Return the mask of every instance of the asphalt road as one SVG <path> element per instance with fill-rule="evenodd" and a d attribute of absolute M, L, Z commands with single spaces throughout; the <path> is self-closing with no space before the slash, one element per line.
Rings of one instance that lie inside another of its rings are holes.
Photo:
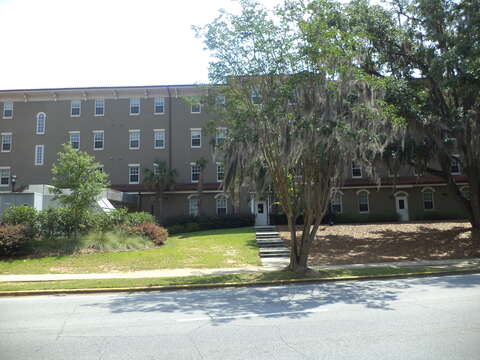
<path fill-rule="evenodd" d="M 434 360 L 480 359 L 480 274 L 473 275 L 423 278 L 384 281 L 369 281 L 271 287 L 123 294 L 0 298 L 0 359 L 169 359 L 409 359 Z"/>

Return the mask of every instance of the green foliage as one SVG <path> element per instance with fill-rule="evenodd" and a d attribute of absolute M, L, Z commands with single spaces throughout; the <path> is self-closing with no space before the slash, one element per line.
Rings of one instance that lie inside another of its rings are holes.
<path fill-rule="evenodd" d="M 37 220 L 37 213 L 36 209 L 30 206 L 15 206 L 15 205 L 6 209 L 3 213 L 2 219 L 5 224 L 12 225 L 25 225 L 34 228 Z"/>
<path fill-rule="evenodd" d="M 83 233 L 87 232 L 94 227 L 93 219 L 95 215 L 92 215 L 87 212 L 76 214 L 72 212 L 69 208 L 56 208 L 50 207 L 44 210 L 43 210 L 38 213 L 38 217 L 39 235 L 49 237 L 58 236 L 69 236 L 78 233 Z"/>
<path fill-rule="evenodd" d="M 384 212 L 379 213 L 370 213 L 366 214 L 352 213 L 348 213 L 336 214 L 334 218 L 334 223 L 359 223 L 382 222 L 397 222 L 399 219 L 398 214 L 395 212 L 388 213 Z"/>
<path fill-rule="evenodd" d="M 137 225 L 145 223 L 150 223 L 155 224 L 155 220 L 154 216 L 149 213 L 143 212 L 129 212 L 131 213 L 127 213 L 124 223 L 131 225 Z"/>
<path fill-rule="evenodd" d="M 86 153 L 72 148 L 69 144 L 65 144 L 62 152 L 58 153 L 58 158 L 52 169 L 52 183 L 54 186 L 53 192 L 58 200 L 72 213 L 74 230 L 80 227 L 80 222 L 87 211 L 91 208 L 103 189 L 109 184 L 107 180 L 107 174 L 97 170 L 100 164 L 95 162 L 93 157 Z"/>
<path fill-rule="evenodd" d="M 16 255 L 23 253 L 27 248 L 31 241 L 30 230 L 28 226 L 22 225 L 2 225 L 0 228 L 0 256 L 4 257 Z"/>
<path fill-rule="evenodd" d="M 463 220 L 467 217 L 460 212 L 437 211 L 424 211 L 424 212 L 414 217 L 414 220 L 428 221 L 447 220 Z"/>
<path fill-rule="evenodd" d="M 178 217 L 167 219 L 166 224 L 169 234 L 174 234 L 199 231 L 200 230 L 220 229 L 229 228 L 236 228 L 248 226 L 253 226 L 255 219 L 254 215 L 248 214 L 242 215 L 212 216 L 189 217 L 191 216 Z"/>
<path fill-rule="evenodd" d="M 153 247 L 153 244 L 151 240 L 140 235 L 135 235 L 135 234 L 123 231 L 117 231 L 115 232 L 95 232 L 89 233 L 81 237 L 82 249 L 89 250 L 94 250 L 98 252 L 105 252 L 117 250 L 136 250 L 145 249 Z"/>

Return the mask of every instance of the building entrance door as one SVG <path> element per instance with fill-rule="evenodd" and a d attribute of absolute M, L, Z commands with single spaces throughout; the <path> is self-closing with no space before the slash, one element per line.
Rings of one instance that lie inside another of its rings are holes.
<path fill-rule="evenodd" d="M 397 213 L 399 216 L 399 220 L 403 222 L 408 221 L 409 221 L 408 201 L 408 197 L 403 194 L 401 195 L 396 196 L 396 209 Z"/>
<path fill-rule="evenodd" d="M 258 226 L 263 226 L 268 224 L 267 211 L 267 205 L 265 201 L 258 201 L 256 202 L 255 215 L 256 215 L 255 220 L 255 225 Z"/>

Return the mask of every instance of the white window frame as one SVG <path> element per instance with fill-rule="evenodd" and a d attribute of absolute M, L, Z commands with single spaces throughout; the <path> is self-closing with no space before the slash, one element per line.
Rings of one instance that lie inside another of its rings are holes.
<path fill-rule="evenodd" d="M 362 166 L 358 164 L 354 161 L 352 161 L 351 170 L 352 179 L 359 179 L 363 177 L 363 173 Z M 354 170 L 358 170 L 360 171 L 360 175 L 354 175 Z"/>
<path fill-rule="evenodd" d="M 155 97 L 154 100 L 154 115 L 158 115 L 165 114 L 165 98 L 163 97 Z M 160 112 L 157 111 L 157 105 L 160 105 L 160 103 L 162 107 L 162 111 Z"/>
<path fill-rule="evenodd" d="M 95 99 L 94 102 L 94 116 L 99 117 L 101 117 L 105 115 L 105 99 Z M 102 109 L 102 113 L 101 114 L 97 114 L 97 108 Z M 98 101 L 101 105 L 102 106 L 97 106 Z"/>
<path fill-rule="evenodd" d="M 43 166 L 45 161 L 45 147 L 42 143 L 42 145 L 35 145 L 35 154 L 34 165 L 37 166 Z M 41 153 L 41 161 L 37 161 L 39 160 L 39 153 Z M 42 149 L 41 150 L 41 151 L 38 150 Z"/>
<path fill-rule="evenodd" d="M 457 155 L 452 155 L 451 160 L 450 169 L 451 175 L 461 175 L 461 165 L 459 160 L 459 156 Z M 459 171 L 451 171 L 455 163 Z"/>
<path fill-rule="evenodd" d="M 188 196 L 189 216 L 196 217 L 199 215 L 199 209 L 200 201 L 198 197 L 199 196 L 193 195 Z"/>
<path fill-rule="evenodd" d="M 226 96 L 224 95 L 219 95 L 217 96 L 216 96 L 215 100 L 216 104 L 221 105 L 225 105 L 226 103 Z"/>
<path fill-rule="evenodd" d="M 132 116 L 136 116 L 140 115 L 141 111 L 141 99 L 136 97 L 137 98 L 130 98 L 129 111 L 129 115 Z M 135 106 L 135 104 L 138 100 L 138 113 L 132 113 L 132 107 Z"/>
<path fill-rule="evenodd" d="M 218 194 L 215 196 L 216 204 L 216 215 L 219 216 L 224 216 L 228 215 L 228 197 L 224 194 Z M 225 209 L 225 214 L 219 214 L 219 209 Z M 218 206 L 220 205 L 225 205 L 223 206 Z"/>
<path fill-rule="evenodd" d="M 191 183 L 198 183 L 200 179 L 201 173 L 201 169 L 199 165 L 195 162 L 191 162 L 190 165 L 190 179 Z M 196 175 L 197 171 L 194 171 L 194 169 L 198 169 L 198 175 L 198 180 L 194 180 L 194 172 Z"/>
<path fill-rule="evenodd" d="M 1 133 L 1 152 L 10 152 L 12 151 L 13 137 L 13 133 L 11 132 L 3 132 L 5 133 Z M 7 150 L 3 149 L 5 144 L 9 144 L 9 149 Z M 9 142 L 4 141 L 9 138 Z"/>
<path fill-rule="evenodd" d="M 153 130 L 154 134 L 154 149 L 165 149 L 166 139 L 166 134 L 165 129 L 155 129 Z M 163 139 L 163 146 L 157 146 L 156 142 L 157 138 L 157 134 L 160 134 Z"/>
<path fill-rule="evenodd" d="M 332 206 L 330 208 L 333 213 L 338 214 L 342 214 L 343 212 L 343 192 L 339 190 L 335 190 L 333 194 L 330 205 Z M 334 206 L 339 206 L 339 211 L 335 211 L 334 209 Z"/>
<path fill-rule="evenodd" d="M 192 98 L 191 101 L 190 109 L 191 114 L 200 114 L 202 109 L 202 106 L 200 100 L 196 98 Z M 198 106 L 198 111 L 194 111 L 194 107 Z"/>
<path fill-rule="evenodd" d="M 190 131 L 190 140 L 191 148 L 201 148 L 202 146 L 202 129 L 200 128 L 191 128 Z M 193 145 L 194 135 L 195 132 L 195 139 L 198 135 L 199 139 L 199 145 Z"/>
<path fill-rule="evenodd" d="M 6 187 L 10 186 L 11 182 L 11 167 L 0 167 L 0 183 L 0 187 Z M 2 182 L 1 180 L 4 178 L 8 179 L 6 184 L 2 184 Z M 8 170 L 8 176 L 3 176 L 3 172 L 6 170 Z"/>
<path fill-rule="evenodd" d="M 141 139 L 140 130 L 138 129 L 130 129 L 129 132 L 129 149 L 132 150 L 139 150 L 140 148 L 140 137 Z M 132 141 L 133 141 L 137 140 L 132 137 L 134 136 L 138 136 L 138 146 L 134 147 L 132 145 Z"/>
<path fill-rule="evenodd" d="M 153 162 L 153 174 L 156 176 L 158 176 L 160 172 L 159 170 L 160 170 L 159 164 L 155 162 L 154 164 Z"/>
<path fill-rule="evenodd" d="M 73 149 L 79 150 L 80 149 L 81 139 L 80 135 L 80 131 L 69 131 L 69 142 Z M 78 135 L 78 146 L 77 148 L 73 147 L 72 136 L 74 135 Z"/>
<path fill-rule="evenodd" d="M 71 100 L 70 109 L 70 117 L 80 117 L 81 115 L 81 100 Z M 73 114 L 73 109 L 77 109 L 78 107 L 78 114 Z M 77 105 L 79 106 L 76 106 Z"/>
<path fill-rule="evenodd" d="M 259 88 L 253 88 L 250 95 L 251 99 L 253 105 L 262 105 L 262 99 Z"/>
<path fill-rule="evenodd" d="M 216 129 L 215 140 L 215 144 L 216 146 L 220 146 L 224 144 L 220 144 L 220 140 L 223 140 L 223 143 L 225 143 L 227 132 L 227 128 L 225 127 L 217 127 Z M 224 136 L 219 136 L 222 135 Z"/>
<path fill-rule="evenodd" d="M 422 196 L 423 210 L 426 211 L 434 211 L 435 209 L 435 202 L 434 197 L 435 189 L 431 187 L 424 187 L 426 188 L 422 188 L 421 193 L 422 191 Z M 431 201 L 432 205 L 432 208 L 426 208 L 425 204 L 426 202 L 427 201 Z M 431 200 L 426 200 L 424 195 L 428 193 L 431 194 Z"/>
<path fill-rule="evenodd" d="M 100 151 L 104 150 L 105 144 L 105 139 L 104 130 L 94 130 L 92 131 L 93 135 L 93 150 L 96 151 Z M 102 146 L 101 148 L 97 148 L 95 147 L 96 143 L 95 139 L 97 134 L 102 134 Z"/>
<path fill-rule="evenodd" d="M 358 210 L 360 214 L 365 214 L 370 213 L 369 195 L 369 191 L 367 190 L 360 190 L 356 192 L 357 196 Z M 366 194 L 366 200 L 367 208 L 369 208 L 365 211 L 364 209 L 362 212 L 361 207 L 361 194 Z"/>
<path fill-rule="evenodd" d="M 140 164 L 129 164 L 128 167 L 128 176 L 129 184 L 139 184 L 140 182 Z M 138 169 L 138 174 L 137 172 L 138 180 L 136 181 L 131 181 L 131 176 L 133 175 L 131 171 L 133 169 Z"/>
<path fill-rule="evenodd" d="M 13 117 L 14 107 L 14 103 L 12 102 L 4 102 L 3 105 L 3 119 L 12 119 Z M 11 111 L 11 115 L 8 116 L 5 114 L 7 110 L 9 110 Z"/>
<path fill-rule="evenodd" d="M 46 130 L 46 114 L 43 112 L 39 112 L 36 116 L 36 133 L 37 135 L 41 135 L 45 134 Z M 43 131 L 39 131 L 39 125 L 42 120 L 43 122 Z M 40 117 L 43 115 L 43 118 Z"/>
<path fill-rule="evenodd" d="M 221 162 L 217 162 L 216 165 L 216 179 L 218 183 L 222 183 L 224 181 L 225 177 L 225 168 L 223 163 Z M 222 179 L 220 179 L 219 174 L 223 174 Z M 223 169 L 223 171 L 218 171 L 221 169 Z"/>

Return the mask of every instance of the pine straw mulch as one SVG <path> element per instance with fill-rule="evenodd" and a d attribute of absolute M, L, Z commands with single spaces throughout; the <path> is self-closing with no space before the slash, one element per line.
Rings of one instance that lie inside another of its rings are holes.
<path fill-rule="evenodd" d="M 455 259 L 471 257 L 471 238 L 470 223 L 449 221 L 450 222 L 420 222 L 398 223 L 354 224 L 345 225 L 321 226 L 312 245 L 309 261 L 309 265 L 330 265 L 415 260 L 424 260 Z M 290 235 L 286 226 L 277 226 L 282 238 L 288 247 L 290 246 Z M 297 235 L 301 235 L 301 231 L 297 231 Z"/>

